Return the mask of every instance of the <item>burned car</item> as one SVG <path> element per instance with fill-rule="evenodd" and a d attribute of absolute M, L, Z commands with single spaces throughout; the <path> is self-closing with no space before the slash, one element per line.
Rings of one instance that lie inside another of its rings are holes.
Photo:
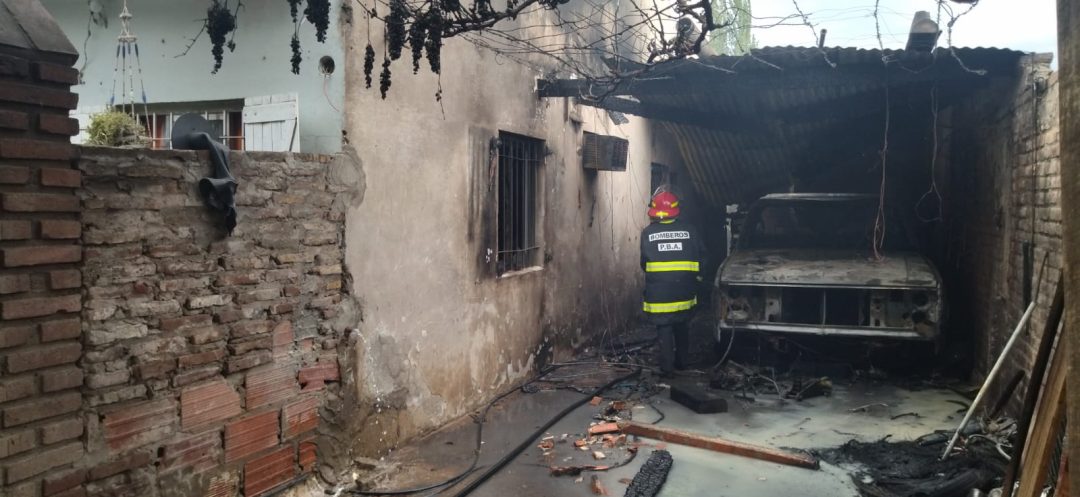
<path fill-rule="evenodd" d="M 769 194 L 753 204 L 746 215 L 736 247 L 717 272 L 715 293 L 720 330 L 753 330 L 766 332 L 925 340 L 934 340 L 938 337 L 943 305 L 941 277 L 929 260 L 915 251 L 915 246 L 900 217 L 885 216 L 883 247 L 876 255 L 872 247 L 879 204 L 877 196 L 857 194 L 801 194 Z"/>

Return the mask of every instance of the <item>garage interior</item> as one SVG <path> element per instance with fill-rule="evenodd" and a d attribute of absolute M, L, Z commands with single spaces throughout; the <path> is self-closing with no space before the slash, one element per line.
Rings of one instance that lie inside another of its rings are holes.
<path fill-rule="evenodd" d="M 483 448 L 469 466 L 444 462 L 473 444 L 474 419 L 466 419 L 387 456 L 364 483 L 373 494 L 447 479 L 451 495 L 609 495 L 656 495 L 640 484 L 657 454 L 644 458 L 646 451 L 669 452 L 674 461 L 661 495 L 773 495 L 801 487 L 803 495 L 982 495 L 1017 477 L 1010 465 L 1018 418 L 1024 418 L 1026 392 L 1040 390 L 1040 354 L 1048 354 L 1060 312 L 1050 308 L 1061 279 L 1062 257 L 1056 80 L 1048 56 L 991 48 L 886 51 L 846 48 L 778 47 L 755 49 L 750 57 L 714 56 L 622 70 L 643 75 L 606 84 L 574 79 L 537 81 L 540 96 L 651 118 L 677 141 L 688 169 L 658 173 L 687 205 L 684 212 L 706 232 L 712 255 L 707 280 L 716 273 L 747 209 L 757 198 L 770 193 L 859 193 L 884 196 L 889 218 L 906 232 L 939 272 L 948 305 L 940 342 L 931 344 L 844 337 L 785 337 L 716 333 L 716 298 L 693 322 L 697 369 L 682 378 L 659 379 L 646 370 L 632 379 L 619 379 L 629 365 L 651 364 L 649 331 L 596 346 L 583 360 L 604 363 L 557 363 L 515 395 L 494 400 L 482 413 Z M 818 460 L 818 472 L 758 456 L 736 457 L 707 442 L 687 448 L 675 434 L 642 436 L 620 424 L 622 435 L 596 430 L 611 421 L 663 426 L 689 435 L 717 434 L 728 442 L 787 448 Z M 1040 483 L 1028 477 L 1014 494 L 1058 488 L 1062 429 L 1056 425 Z M 965 447 L 941 462 L 942 450 L 990 373 L 978 413 L 961 433 Z M 999 369 L 994 364 L 1031 302 L 1035 311 Z"/>

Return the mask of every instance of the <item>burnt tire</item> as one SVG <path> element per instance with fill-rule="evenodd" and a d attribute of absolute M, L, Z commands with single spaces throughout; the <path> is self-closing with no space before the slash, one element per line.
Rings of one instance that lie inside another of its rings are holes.
<path fill-rule="evenodd" d="M 673 463 L 672 457 L 667 450 L 657 450 L 652 452 L 648 460 L 644 463 L 627 488 L 624 497 L 653 497 L 658 494 L 666 479 Z"/>

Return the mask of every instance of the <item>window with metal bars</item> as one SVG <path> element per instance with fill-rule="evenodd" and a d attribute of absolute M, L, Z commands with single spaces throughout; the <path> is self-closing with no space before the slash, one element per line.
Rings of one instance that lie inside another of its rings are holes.
<path fill-rule="evenodd" d="M 539 265 L 539 243 L 537 239 L 539 181 L 544 155 L 544 141 L 532 138 L 500 131 L 498 149 L 498 197 L 497 270 L 499 274 Z"/>

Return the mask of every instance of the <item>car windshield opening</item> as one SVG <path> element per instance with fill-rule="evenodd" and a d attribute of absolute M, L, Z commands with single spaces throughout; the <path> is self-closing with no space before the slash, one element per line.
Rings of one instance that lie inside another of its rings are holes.
<path fill-rule="evenodd" d="M 751 210 L 745 224 L 742 247 L 756 249 L 816 249 L 871 250 L 878 207 L 877 201 L 872 199 L 867 201 L 810 201 L 772 202 Z M 906 250 L 911 248 L 901 219 L 892 217 L 886 211 L 884 249 Z"/>

